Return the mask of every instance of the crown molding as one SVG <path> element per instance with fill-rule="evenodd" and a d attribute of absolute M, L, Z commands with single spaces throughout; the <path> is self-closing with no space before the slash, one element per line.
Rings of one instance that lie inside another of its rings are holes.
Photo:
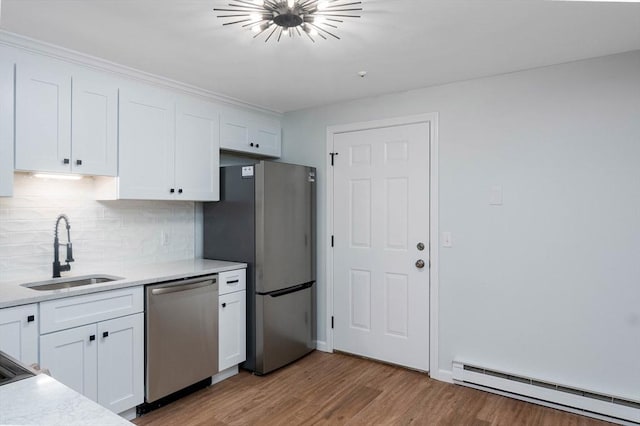
<path fill-rule="evenodd" d="M 207 100 L 248 109 L 280 118 L 283 112 L 270 109 L 211 91 L 158 75 L 146 72 L 97 57 L 38 40 L 4 30 L 0 30 L 0 44 L 31 53 L 37 54 L 100 71 L 112 74 L 140 82 L 174 90 L 188 95 L 201 97 Z"/>

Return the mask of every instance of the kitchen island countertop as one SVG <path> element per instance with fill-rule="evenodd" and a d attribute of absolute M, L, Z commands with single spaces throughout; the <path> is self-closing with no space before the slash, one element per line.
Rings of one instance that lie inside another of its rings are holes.
<path fill-rule="evenodd" d="M 0 308 L 4 308 L 91 293 L 116 289 L 150 284 L 179 279 L 216 273 L 237 269 L 246 268 L 246 264 L 242 263 L 203 259 L 196 258 L 187 260 L 167 262 L 162 262 L 131 266 L 127 265 L 94 266 L 84 265 L 71 273 L 65 273 L 62 279 L 95 274 L 105 274 L 119 276 L 125 279 L 110 282 L 53 290 L 38 291 L 21 286 L 25 283 L 51 280 L 50 276 L 29 276 L 19 280 L 5 281 L 0 280 Z"/>
<path fill-rule="evenodd" d="M 128 421 L 71 389 L 45 374 L 40 374 L 26 379 L 0 386 L 0 424 L 23 425 L 54 425 L 77 426 L 98 425 L 102 426 L 121 425 L 132 425 Z"/>

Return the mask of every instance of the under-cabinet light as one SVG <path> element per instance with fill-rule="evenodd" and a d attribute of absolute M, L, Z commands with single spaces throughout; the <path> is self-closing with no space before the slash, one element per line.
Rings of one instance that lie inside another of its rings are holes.
<path fill-rule="evenodd" d="M 33 176 L 37 178 L 51 179 L 68 180 L 79 180 L 84 176 L 78 175 L 58 174 L 48 173 L 34 173 Z"/>

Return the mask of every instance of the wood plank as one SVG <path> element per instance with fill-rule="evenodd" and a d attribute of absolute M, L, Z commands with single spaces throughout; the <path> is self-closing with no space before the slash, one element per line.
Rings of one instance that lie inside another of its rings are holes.
<path fill-rule="evenodd" d="M 133 422 L 138 425 L 225 426 L 248 425 L 425 425 L 534 425 L 601 426 L 609 423 L 468 388 L 436 381 L 422 373 L 342 354 L 329 354 L 316 351 L 294 364 L 262 377 L 242 371 L 236 376 L 138 418 Z"/>

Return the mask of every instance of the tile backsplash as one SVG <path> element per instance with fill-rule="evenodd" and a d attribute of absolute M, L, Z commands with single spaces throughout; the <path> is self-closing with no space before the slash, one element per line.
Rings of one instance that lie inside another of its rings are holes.
<path fill-rule="evenodd" d="M 10 280 L 24 277 L 26 273 L 38 280 L 50 277 L 53 259 L 53 243 L 55 222 L 58 215 L 64 213 L 70 221 L 75 262 L 71 264 L 73 272 L 94 272 L 97 264 L 106 269 L 102 273 L 108 273 L 108 266 L 128 265 L 193 258 L 195 253 L 195 227 L 196 203 L 177 201 L 95 201 L 92 178 L 88 177 L 75 181 L 66 181 L 37 178 L 29 174 L 15 173 L 14 196 L 10 198 L 0 198 L 0 280 Z M 60 243 L 66 243 L 66 229 L 62 220 L 59 229 Z M 64 246 L 60 252 L 62 261 L 65 255 Z"/>

